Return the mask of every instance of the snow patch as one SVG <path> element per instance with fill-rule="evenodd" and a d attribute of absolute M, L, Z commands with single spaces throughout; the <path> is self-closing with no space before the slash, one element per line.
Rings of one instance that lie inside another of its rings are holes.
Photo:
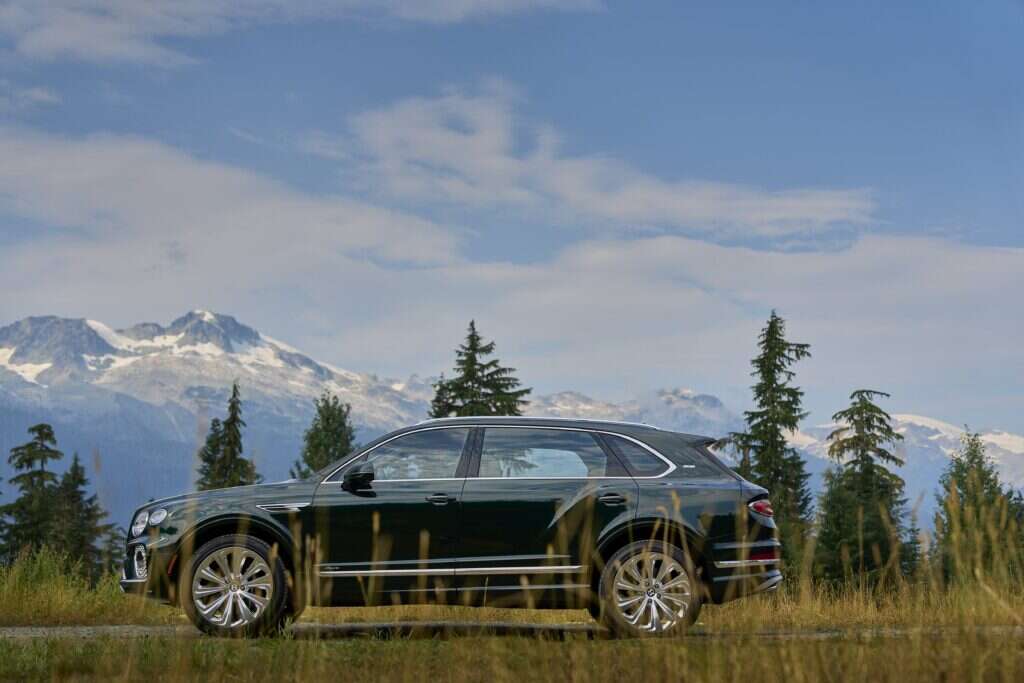
<path fill-rule="evenodd" d="M 799 430 L 788 433 L 787 442 L 792 446 L 798 448 L 807 448 L 818 444 L 820 442 L 816 438 Z"/>
<path fill-rule="evenodd" d="M 3 367 L 17 374 L 27 381 L 42 386 L 37 380 L 38 375 L 51 367 L 53 363 L 37 364 L 14 364 L 9 361 L 16 349 L 12 348 L 4 348 L 0 350 L 0 367 Z"/>
<path fill-rule="evenodd" d="M 103 340 L 116 349 L 125 350 L 131 348 L 135 341 L 125 336 L 120 334 L 108 326 L 98 321 L 90 320 L 85 320 L 86 324 L 98 334 Z"/>
<path fill-rule="evenodd" d="M 1024 436 L 999 431 L 984 434 L 981 436 L 982 440 L 1004 450 L 1008 451 L 1012 453 L 1024 455 Z"/>
<path fill-rule="evenodd" d="M 268 345 L 261 345 L 257 346 L 249 345 L 241 345 L 234 355 L 237 361 L 242 364 L 248 366 L 255 365 L 282 368 L 286 367 L 285 363 L 280 359 L 272 346 Z"/>
<path fill-rule="evenodd" d="M 955 439 L 959 439 L 963 433 L 963 429 L 942 421 L 926 417 L 908 414 L 895 414 L 891 416 L 899 423 L 903 423 L 927 428 L 936 431 L 943 436 Z"/>
<path fill-rule="evenodd" d="M 114 370 L 128 366 L 140 359 L 143 356 L 118 356 L 107 354 L 106 355 L 94 356 L 83 355 L 83 358 L 91 369 L 98 371 Z"/>

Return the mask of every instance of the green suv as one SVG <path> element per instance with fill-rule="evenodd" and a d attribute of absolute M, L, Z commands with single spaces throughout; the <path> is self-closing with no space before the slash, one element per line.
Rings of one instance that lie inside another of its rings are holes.
<path fill-rule="evenodd" d="M 194 493 L 149 503 L 135 513 L 127 542 L 122 589 L 181 606 L 201 631 L 221 635 L 256 635 L 275 632 L 308 605 L 343 607 L 419 603 L 587 609 L 616 635 L 678 634 L 695 621 L 703 602 L 719 603 L 780 585 L 780 550 L 767 491 L 742 479 L 708 451 L 713 440 L 632 423 L 543 418 L 491 417 L 430 420 L 380 437 L 354 455 L 305 480 Z"/>

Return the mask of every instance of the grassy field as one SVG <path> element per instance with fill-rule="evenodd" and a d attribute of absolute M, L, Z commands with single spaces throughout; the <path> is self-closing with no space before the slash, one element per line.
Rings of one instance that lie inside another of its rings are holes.
<path fill-rule="evenodd" d="M 293 633 L 277 638 L 249 642 L 203 638 L 41 638 L 0 640 L 0 679 L 73 677 L 125 680 L 207 677 L 213 680 L 321 679 L 419 681 L 427 679 L 508 681 L 621 680 L 755 680 L 818 681 L 873 680 L 1024 680 L 1024 593 L 1017 584 L 982 578 L 950 587 L 929 581 L 900 584 L 885 591 L 850 589 L 834 592 L 808 586 L 706 608 L 689 636 L 669 640 L 617 641 L 571 634 L 557 640 L 550 637 L 480 636 L 381 639 L 363 636 L 320 640 Z M 0 626 L 131 624 L 150 625 L 187 624 L 180 611 L 121 595 L 112 576 L 93 586 L 51 556 L 25 559 L 0 571 Z M 593 623 L 584 611 L 538 611 L 409 606 L 347 609 L 308 609 L 300 621 L 323 623 L 457 620 L 466 622 Z"/>

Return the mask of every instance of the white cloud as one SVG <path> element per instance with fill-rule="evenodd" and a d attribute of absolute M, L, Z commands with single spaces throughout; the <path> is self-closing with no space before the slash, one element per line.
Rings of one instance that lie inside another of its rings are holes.
<path fill-rule="evenodd" d="M 261 23 L 354 17 L 369 18 L 383 17 L 409 21 L 443 23 L 542 9 L 565 10 L 594 9 L 599 0 L 45 0 L 10 0 L 0 5 L 0 34 L 9 37 L 17 53 L 35 59 L 70 59 L 94 62 L 130 62 L 174 66 L 193 62 L 189 55 L 168 45 L 169 39 L 192 38 L 222 33 L 237 27 Z"/>
<path fill-rule="evenodd" d="M 755 336 L 769 309 L 776 307 L 790 321 L 792 338 L 813 343 L 814 359 L 800 365 L 800 379 L 812 401 L 840 407 L 852 388 L 866 386 L 894 391 L 893 406 L 973 424 L 980 412 L 1008 415 L 1024 374 L 1024 303 L 1024 249 L 971 246 L 936 237 L 861 236 L 847 248 L 825 252 L 783 253 L 720 245 L 678 236 L 583 241 L 536 262 L 475 261 L 467 258 L 450 230 L 416 217 L 340 197 L 310 195 L 254 173 L 203 160 L 150 140 L 110 135 L 68 139 L 10 127 L 0 131 L 0 212 L 37 222 L 39 235 L 6 234 L 0 254 L 0 322 L 45 313 L 96 318 L 118 324 L 167 319 L 198 306 L 230 313 L 331 363 L 391 375 L 444 369 L 469 317 L 476 317 L 486 335 L 498 340 L 502 359 L 520 369 L 520 377 L 542 390 L 574 388 L 613 398 L 666 385 L 692 386 L 719 394 L 738 407 L 746 397 Z M 974 405 L 964 418 L 953 410 Z"/>
<path fill-rule="evenodd" d="M 413 98 L 355 116 L 349 123 L 350 134 L 332 137 L 320 131 L 304 140 L 301 149 L 341 162 L 353 179 L 361 178 L 364 186 L 392 197 L 429 201 L 445 201 L 462 206 L 514 206 L 563 221 L 604 223 L 618 227 L 668 229 L 732 239 L 754 236 L 771 238 L 818 233 L 838 227 L 869 222 L 875 206 L 867 190 L 804 188 L 774 190 L 696 179 L 663 179 L 637 169 L 624 162 L 601 156 L 573 156 L 561 150 L 558 134 L 550 127 L 531 127 L 514 111 L 518 93 L 503 83 L 493 81 L 474 94 L 452 88 L 436 98 Z"/>
<path fill-rule="evenodd" d="M 150 140 L 108 134 L 69 139 L 16 128 L 0 128 L 0 210 L 40 224 L 38 237 L 3 247 L 2 291 L 14 301 L 24 296 L 41 310 L 67 300 L 121 302 L 135 298 L 204 300 L 209 292 L 238 291 L 300 283 L 304 277 L 314 278 L 353 259 L 374 261 L 390 267 L 395 263 L 425 265 L 443 263 L 452 259 L 457 241 L 451 232 L 420 218 L 340 197 L 310 195 L 254 173 L 197 158 Z"/>
<path fill-rule="evenodd" d="M 0 114 L 7 114 L 23 112 L 39 106 L 53 105 L 61 103 L 61 97 L 54 91 L 48 88 L 38 86 L 26 87 L 19 86 L 5 79 L 0 79 Z"/>

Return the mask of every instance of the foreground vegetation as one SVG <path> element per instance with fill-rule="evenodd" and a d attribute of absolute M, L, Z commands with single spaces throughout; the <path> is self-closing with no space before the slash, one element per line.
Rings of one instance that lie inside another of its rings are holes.
<path fill-rule="evenodd" d="M 1009 577 L 977 575 L 974 580 L 945 583 L 925 577 L 885 588 L 870 584 L 832 588 L 813 583 L 706 609 L 688 637 L 653 641 L 611 641 L 599 632 L 584 633 L 538 628 L 535 636 L 487 636 L 486 624 L 514 622 L 540 624 L 593 624 L 585 611 L 539 611 L 410 606 L 345 609 L 307 609 L 301 623 L 440 621 L 478 622 L 485 626 L 477 635 L 454 637 L 428 630 L 411 637 L 348 636 L 299 628 L 273 639 L 242 641 L 179 637 L 194 633 L 178 610 L 122 595 L 111 575 L 92 585 L 61 557 L 44 550 L 0 570 L 0 626 L 135 624 L 183 626 L 178 634 L 147 631 L 144 637 L 66 637 L 0 638 L 0 680 L 74 677 L 125 680 L 205 677 L 215 680 L 325 679 L 410 681 L 427 679 L 508 681 L 623 680 L 657 677 L 663 680 L 834 680 L 1022 680 L 1024 668 L 1024 595 Z"/>
<path fill-rule="evenodd" d="M 23 642 L 0 641 L 0 678 L 88 677 L 109 680 L 182 680 L 201 676 L 207 680 L 296 680 L 421 681 L 425 680 L 510 681 L 621 681 L 625 680 L 694 681 L 811 681 L 892 680 L 907 681 L 958 680 L 1017 681 L 1024 672 L 1024 646 L 1020 638 L 971 634 L 940 638 L 918 634 L 902 638 L 785 640 L 737 638 L 642 641 L 598 641 L 575 638 L 562 642 L 513 637 L 493 638 L 474 637 L 443 640 L 306 640 L 284 639 L 256 642 L 221 640 L 177 640 L 158 638 L 130 640 L 38 640 Z"/>

